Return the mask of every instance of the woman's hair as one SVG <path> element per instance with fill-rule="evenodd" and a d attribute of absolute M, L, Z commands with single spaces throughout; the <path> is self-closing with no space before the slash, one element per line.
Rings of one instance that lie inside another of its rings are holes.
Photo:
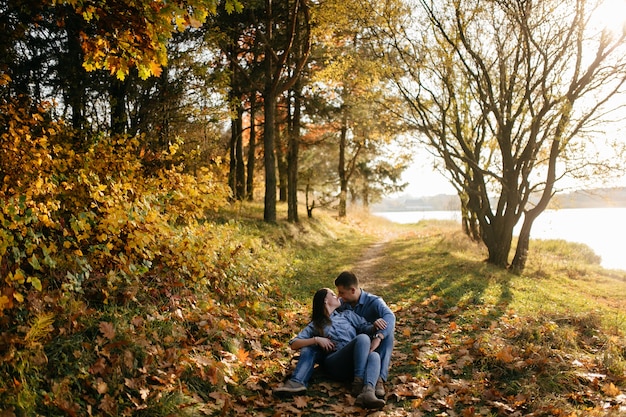
<path fill-rule="evenodd" d="M 316 330 L 321 336 L 325 336 L 324 332 L 324 328 L 329 324 L 331 324 L 331 320 L 327 313 L 325 303 L 325 299 L 328 292 L 328 288 L 322 288 L 316 292 L 313 298 L 312 309 L 312 321 Z"/>

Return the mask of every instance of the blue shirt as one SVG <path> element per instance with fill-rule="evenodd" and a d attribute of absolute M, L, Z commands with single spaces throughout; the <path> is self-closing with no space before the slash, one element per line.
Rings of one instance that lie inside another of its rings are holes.
<path fill-rule="evenodd" d="M 312 321 L 293 339 L 288 343 L 290 344 L 297 339 L 309 339 L 317 336 L 329 338 L 334 344 L 336 350 L 340 350 L 360 333 L 372 333 L 375 327 L 362 317 L 349 310 L 340 312 L 336 310 L 330 315 L 331 324 L 325 326 L 323 335 L 319 333 Z"/>
<path fill-rule="evenodd" d="M 379 297 L 361 290 L 361 294 L 357 303 L 354 307 L 348 303 L 342 302 L 342 305 L 337 309 L 340 311 L 352 311 L 366 320 L 371 323 L 380 318 L 384 319 L 387 323 L 387 329 L 377 331 L 377 333 L 381 333 L 386 338 L 393 335 L 391 334 L 395 328 L 395 315 L 386 304 L 383 299 Z"/>

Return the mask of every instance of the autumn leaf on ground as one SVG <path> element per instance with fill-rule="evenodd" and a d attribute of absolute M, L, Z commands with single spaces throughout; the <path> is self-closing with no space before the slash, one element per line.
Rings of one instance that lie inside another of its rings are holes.
<path fill-rule="evenodd" d="M 246 364 L 249 362 L 249 352 L 242 348 L 239 348 L 237 351 L 236 355 L 238 359 L 241 363 Z"/>
<path fill-rule="evenodd" d="M 96 360 L 96 361 L 89 369 L 90 373 L 95 374 L 104 374 L 107 368 L 107 364 L 105 358 L 101 357 Z"/>
<path fill-rule="evenodd" d="M 98 393 L 101 394 L 105 394 L 108 390 L 108 386 L 106 382 L 101 379 L 103 378 L 97 378 L 96 383 L 96 388 Z"/>
<path fill-rule="evenodd" d="M 613 383 L 609 383 L 604 385 L 603 384 L 602 391 L 603 393 L 609 396 L 615 397 L 619 395 L 621 393 L 620 389 L 616 387 Z"/>
<path fill-rule="evenodd" d="M 513 354 L 512 353 L 512 347 L 510 346 L 505 346 L 497 353 L 496 358 L 501 361 L 505 363 L 509 363 L 513 362 L 514 358 Z"/>
<path fill-rule="evenodd" d="M 100 332 L 102 333 L 104 337 L 112 341 L 115 337 L 115 331 L 114 327 L 111 323 L 107 322 L 100 322 L 99 327 Z"/>
<path fill-rule="evenodd" d="M 304 396 L 297 396 L 293 398 L 294 401 L 294 405 L 298 408 L 299 408 L 303 409 L 307 407 L 308 401 L 308 397 Z"/>

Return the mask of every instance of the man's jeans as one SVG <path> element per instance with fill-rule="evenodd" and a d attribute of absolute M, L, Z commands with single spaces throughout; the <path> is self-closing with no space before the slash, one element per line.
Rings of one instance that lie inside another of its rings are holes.
<path fill-rule="evenodd" d="M 380 377 L 385 381 L 387 381 L 389 368 L 393 349 L 394 343 L 394 328 L 392 328 L 385 339 L 382 340 L 379 346 L 376 350 L 380 355 L 381 363 L 380 373 Z"/>
<path fill-rule="evenodd" d="M 340 350 L 329 354 L 323 361 L 324 368 L 334 379 L 343 380 L 351 380 L 355 377 L 363 378 L 364 383 L 375 386 L 380 373 L 381 361 L 378 352 L 370 352 L 371 341 L 368 335 L 364 334 L 359 334 L 349 343 Z"/>

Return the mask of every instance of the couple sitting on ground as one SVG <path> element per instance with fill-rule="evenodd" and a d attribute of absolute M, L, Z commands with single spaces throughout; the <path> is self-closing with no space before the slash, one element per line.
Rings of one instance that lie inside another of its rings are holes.
<path fill-rule="evenodd" d="M 274 395 L 285 395 L 303 393 L 313 373 L 315 364 L 319 363 L 330 377 L 340 380 L 352 380 L 352 394 L 356 396 L 356 404 L 369 408 L 382 408 L 385 404 L 385 397 L 384 383 L 387 379 L 394 340 L 395 315 L 381 298 L 360 289 L 358 279 L 352 272 L 344 271 L 335 280 L 338 296 L 329 288 L 319 289 L 314 296 L 312 308 L 312 320 L 289 344 L 292 349 L 300 351 L 300 357 L 291 378 L 283 385 L 274 389 Z"/>

